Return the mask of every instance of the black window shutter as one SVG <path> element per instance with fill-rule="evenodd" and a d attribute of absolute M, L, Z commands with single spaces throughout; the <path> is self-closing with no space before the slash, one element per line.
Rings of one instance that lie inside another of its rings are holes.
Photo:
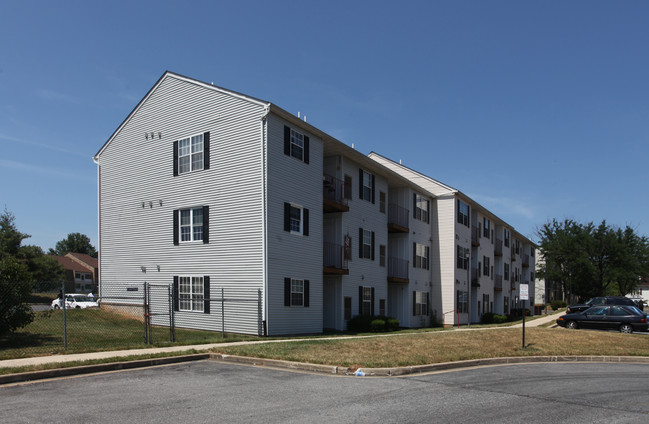
<path fill-rule="evenodd" d="M 179 245 L 179 210 L 174 210 L 173 213 L 173 241 L 174 245 Z"/>
<path fill-rule="evenodd" d="M 359 286 L 359 313 L 357 314 L 362 315 L 363 313 L 363 286 Z"/>
<path fill-rule="evenodd" d="M 178 176 L 178 142 L 176 139 L 173 144 L 173 174 L 174 176 Z"/>
<path fill-rule="evenodd" d="M 204 150 L 203 157 L 204 161 L 203 168 L 205 169 L 209 169 L 210 167 L 210 132 L 205 132 L 204 134 L 203 145 L 203 152 Z"/>
<path fill-rule="evenodd" d="M 417 243 L 413 242 L 413 267 L 417 267 L 417 253 L 416 244 Z"/>
<path fill-rule="evenodd" d="M 290 207 L 291 207 L 289 203 L 285 202 L 284 205 L 284 231 L 289 231 L 290 233 Z"/>
<path fill-rule="evenodd" d="M 430 202 L 431 201 L 427 200 L 427 216 L 426 223 L 430 223 L 430 216 L 432 212 L 430 206 Z"/>
<path fill-rule="evenodd" d="M 204 276 L 204 309 L 204 313 L 206 314 L 210 314 L 210 305 L 211 301 L 210 286 L 210 276 Z"/>
<path fill-rule="evenodd" d="M 304 280 L 304 307 L 309 307 L 310 305 L 309 299 L 310 295 L 309 286 L 309 280 Z"/>
<path fill-rule="evenodd" d="M 371 315 L 374 316 L 375 314 L 375 304 L 374 306 L 375 300 L 375 289 L 373 286 L 371 289 Z"/>
<path fill-rule="evenodd" d="M 303 151 L 304 159 L 304 163 L 309 164 L 309 150 L 310 152 L 309 146 L 309 142 L 310 140 L 308 136 L 304 136 L 304 147 Z"/>
<path fill-rule="evenodd" d="M 427 245 L 425 249 L 426 251 L 426 268 L 427 270 L 430 269 L 430 247 L 428 246 Z"/>
<path fill-rule="evenodd" d="M 179 311 L 179 277 L 174 275 L 173 280 L 173 294 L 172 292 L 173 299 L 173 305 L 174 311 Z"/>
<path fill-rule="evenodd" d="M 417 194 L 415 193 L 413 193 L 413 218 L 417 218 L 416 212 L 417 206 Z"/>
<path fill-rule="evenodd" d="M 208 244 L 209 242 L 209 206 L 203 206 L 203 244 Z"/>
<path fill-rule="evenodd" d="M 364 186 L 363 177 L 363 170 L 359 168 L 359 198 L 362 199 L 363 199 Z"/>
<path fill-rule="evenodd" d="M 416 316 L 417 309 L 416 296 L 416 291 L 413 291 L 413 316 Z"/>
<path fill-rule="evenodd" d="M 372 188 L 371 195 L 371 201 L 374 205 L 375 201 L 375 176 L 376 175 L 372 174 L 371 179 Z"/>
<path fill-rule="evenodd" d="M 375 260 L 375 233 L 373 232 L 371 232 L 371 260 Z"/>
<path fill-rule="evenodd" d="M 284 297 L 284 306 L 291 306 L 291 279 L 289 278 L 285 278 L 284 281 L 284 292 L 285 290 Z"/>
<path fill-rule="evenodd" d="M 308 236 L 309 234 L 309 210 L 305 208 L 303 210 L 303 235 Z"/>
<path fill-rule="evenodd" d="M 363 258 L 364 236 L 363 238 L 364 233 L 363 228 L 359 228 L 359 258 Z"/>
<path fill-rule="evenodd" d="M 284 152 L 285 154 L 290 156 L 291 152 L 290 151 L 290 129 L 288 126 L 284 126 Z"/>
<path fill-rule="evenodd" d="M 427 312 L 428 315 L 431 315 L 430 298 L 430 294 L 428 291 L 426 294 Z"/>

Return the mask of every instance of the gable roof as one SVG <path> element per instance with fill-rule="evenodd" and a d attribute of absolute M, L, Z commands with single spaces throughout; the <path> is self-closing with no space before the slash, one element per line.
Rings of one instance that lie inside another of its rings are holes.
<path fill-rule="evenodd" d="M 409 179 L 433 193 L 437 197 L 441 197 L 451 195 L 459 197 L 466 201 L 471 203 L 474 208 L 492 220 L 511 229 L 513 234 L 520 238 L 524 239 L 535 247 L 539 247 L 535 243 L 519 232 L 512 226 L 475 201 L 465 194 L 458 190 L 453 188 L 430 177 L 394 161 L 375 152 L 371 152 L 368 156 L 392 170 L 405 176 Z"/>
<path fill-rule="evenodd" d="M 91 256 L 87 254 L 70 252 L 64 256 L 67 257 L 77 262 L 85 265 L 92 268 L 98 268 L 98 259 Z"/>
<path fill-rule="evenodd" d="M 96 163 L 99 157 L 111 142 L 122 129 L 131 119 L 134 115 L 165 80 L 172 78 L 180 80 L 228 95 L 262 106 L 266 108 L 270 107 L 270 103 L 241 93 L 210 84 L 166 70 L 163 74 L 153 86 L 139 102 L 104 144 L 97 153 L 93 157 L 93 159 Z"/>

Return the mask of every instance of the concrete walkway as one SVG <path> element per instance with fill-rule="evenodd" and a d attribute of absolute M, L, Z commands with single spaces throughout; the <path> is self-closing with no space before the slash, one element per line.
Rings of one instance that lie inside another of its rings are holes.
<path fill-rule="evenodd" d="M 217 347 L 272 343 L 304 341 L 313 341 L 313 337 L 305 339 L 288 339 L 232 342 L 164 347 L 111 351 L 34 357 L 5 360 L 0 361 L 0 368 L 11 368 L 73 362 L 119 358 L 132 356 L 194 351 L 206 351 Z M 337 340 L 355 338 L 391 337 L 411 335 L 414 333 L 389 333 L 363 336 L 340 336 L 319 338 L 316 340 Z M 563 313 L 556 313 L 526 321 L 526 327 L 535 327 L 555 320 Z M 456 328 L 452 331 L 471 331 L 497 329 L 505 327 L 479 328 L 469 326 Z M 511 328 L 522 328 L 522 323 L 511 326 Z"/>

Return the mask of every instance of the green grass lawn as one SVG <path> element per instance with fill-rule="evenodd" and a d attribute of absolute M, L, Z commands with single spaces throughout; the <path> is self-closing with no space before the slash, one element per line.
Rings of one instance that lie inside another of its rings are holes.
<path fill-rule="evenodd" d="M 34 321 L 14 334 L 0 339 L 0 360 L 56 354 L 128 349 L 152 346 L 144 343 L 144 325 L 142 321 L 126 317 L 118 313 L 95 308 L 86 310 L 76 309 L 66 310 L 67 337 L 67 349 L 64 349 L 63 320 L 63 310 L 36 312 Z M 154 346 L 180 345 L 224 342 L 220 332 L 182 329 L 175 328 L 176 343 L 170 343 L 169 328 L 153 326 L 151 338 Z M 227 335 L 225 341 L 258 339 L 252 336 Z"/>

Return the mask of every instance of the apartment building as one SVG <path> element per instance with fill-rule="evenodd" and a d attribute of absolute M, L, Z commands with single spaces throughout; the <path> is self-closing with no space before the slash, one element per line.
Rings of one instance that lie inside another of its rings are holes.
<path fill-rule="evenodd" d="M 220 331 L 222 319 L 228 322 L 228 331 L 267 335 L 319 333 L 328 328 L 342 331 L 351 317 L 361 314 L 396 316 L 404 327 L 428 326 L 432 320 L 449 325 L 478 320 L 482 312 L 512 310 L 517 284 L 526 278 L 522 252 L 530 242 L 460 192 L 375 154 L 365 155 L 271 103 L 166 71 L 95 156 L 99 181 L 100 295 L 120 295 L 124 281 L 172 286 L 176 326 Z M 236 291 L 238 298 L 249 301 L 218 315 L 213 302 L 224 289 Z M 514 283 L 495 289 L 505 263 L 515 263 L 518 271 L 510 270 Z M 497 244 L 506 229 L 509 233 L 512 256 L 496 254 Z M 263 316 L 263 328 L 258 325 L 257 316 Z"/>
<path fill-rule="evenodd" d="M 524 306 L 520 301 L 520 284 L 528 284 L 529 294 L 534 292 L 534 244 L 502 220 L 460 191 L 374 152 L 367 156 L 420 186 L 433 197 L 431 234 L 432 248 L 432 307 L 439 322 L 446 326 L 479 322 L 482 315 L 489 312 L 506 315 Z M 525 305 L 526 310 L 533 306 L 534 294 L 531 305 L 529 299 Z"/>

